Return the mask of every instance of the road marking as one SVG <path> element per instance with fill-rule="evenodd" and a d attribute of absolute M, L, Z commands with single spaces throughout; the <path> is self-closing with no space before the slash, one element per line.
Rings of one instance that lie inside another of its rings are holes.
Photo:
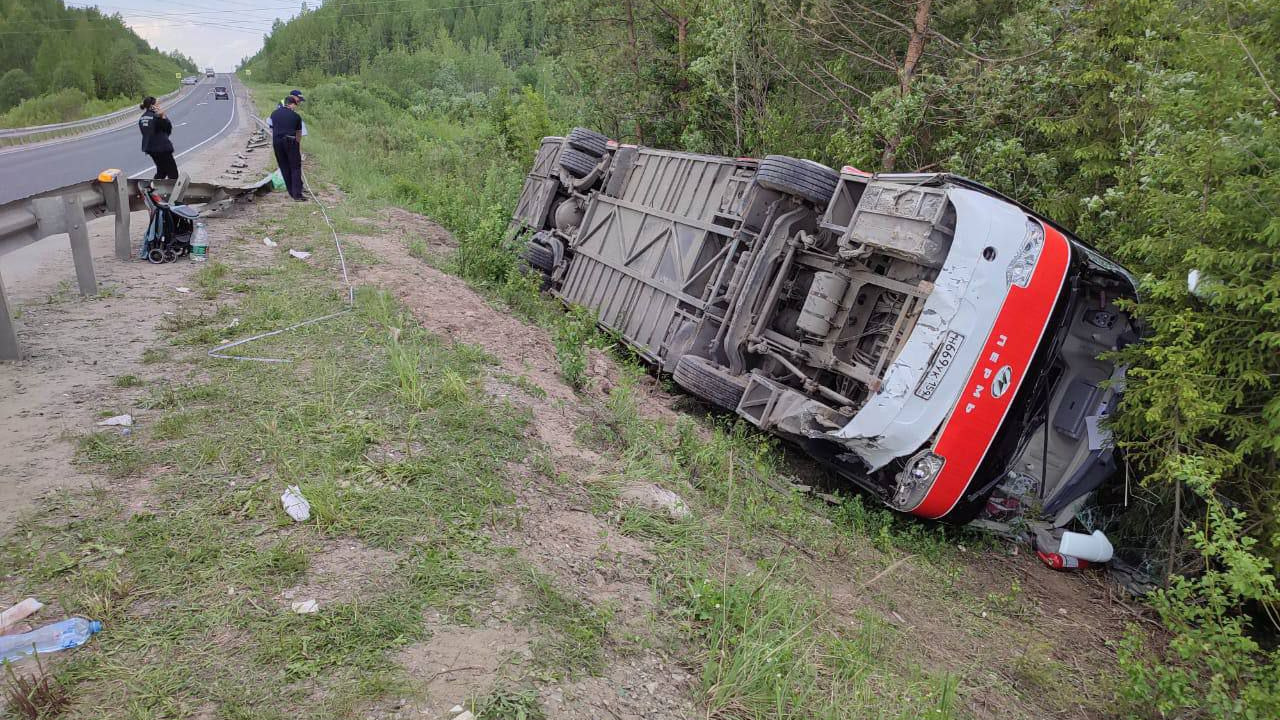
<path fill-rule="evenodd" d="M 198 105 L 196 106 L 201 106 L 206 105 L 209 103 L 207 102 L 201 102 L 196 104 Z"/>
<path fill-rule="evenodd" d="M 176 126 L 179 127 L 185 126 L 189 123 L 185 122 L 181 122 L 183 123 L 180 123 Z"/>
<path fill-rule="evenodd" d="M 231 116 L 227 123 L 218 131 L 200 143 L 184 151 L 175 155 L 175 159 L 179 158 L 201 147 L 211 141 L 217 138 L 229 128 L 236 118 L 236 105 L 233 87 L 229 89 L 230 98 L 232 102 L 231 106 L 232 112 Z M 128 177 L 128 179 L 137 179 L 138 177 L 155 170 L 155 165 L 151 166 Z"/>

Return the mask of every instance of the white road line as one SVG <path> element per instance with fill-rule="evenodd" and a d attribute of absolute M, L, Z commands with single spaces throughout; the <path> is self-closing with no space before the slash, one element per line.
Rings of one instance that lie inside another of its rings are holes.
<path fill-rule="evenodd" d="M 236 119 L 236 108 L 237 104 L 232 86 L 229 91 L 232 113 L 230 118 L 226 124 L 218 131 L 203 141 L 194 146 L 175 155 L 175 159 L 179 158 L 199 148 L 217 138 L 229 128 Z M 137 173 L 130 175 L 128 179 L 136 179 L 140 176 L 155 171 L 155 165 L 151 166 Z"/>

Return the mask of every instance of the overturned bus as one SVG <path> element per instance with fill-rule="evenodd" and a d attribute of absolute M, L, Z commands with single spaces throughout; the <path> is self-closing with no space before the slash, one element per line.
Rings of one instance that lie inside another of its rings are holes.
<path fill-rule="evenodd" d="M 1116 468 L 1103 420 L 1118 398 L 1124 374 L 1106 355 L 1136 339 L 1132 322 L 1116 301 L 1136 296 L 1131 274 L 1050 220 L 972 180 L 946 174 L 870 174 L 846 166 L 840 173 L 812 161 L 779 156 L 756 160 L 620 145 L 581 127 L 564 137 L 544 138 L 524 185 L 510 230 L 530 266 L 545 274 L 550 293 L 595 311 L 600 322 L 690 393 L 793 443 L 897 510 L 948 522 L 1036 520 L 1044 527 L 1062 527 Z"/>

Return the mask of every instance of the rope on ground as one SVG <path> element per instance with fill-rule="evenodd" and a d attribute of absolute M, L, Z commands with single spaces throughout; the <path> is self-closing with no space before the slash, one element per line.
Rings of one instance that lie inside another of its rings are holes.
<path fill-rule="evenodd" d="M 341 241 L 324 205 L 310 188 L 304 172 L 302 178 L 306 192 L 319 208 L 323 218 L 330 231 L 339 258 L 343 281 L 347 289 L 346 308 L 340 311 L 300 322 L 290 326 L 221 345 L 208 351 L 208 356 L 213 358 L 268 363 L 289 363 L 293 360 L 282 358 L 232 355 L 224 353 L 229 349 L 332 319 L 351 312 L 354 307 L 354 287 L 350 280 Z"/>

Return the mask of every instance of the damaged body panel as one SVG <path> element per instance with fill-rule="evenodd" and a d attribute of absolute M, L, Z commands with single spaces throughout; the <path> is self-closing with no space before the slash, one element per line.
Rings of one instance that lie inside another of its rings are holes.
<path fill-rule="evenodd" d="M 545 274 L 547 289 L 564 301 L 593 309 L 601 323 L 691 393 L 792 442 L 898 510 L 933 519 L 1003 523 L 1030 515 L 1061 526 L 1115 466 L 1103 421 L 1121 389 L 1122 372 L 1101 357 L 1135 339 L 1129 319 L 1114 303 L 1136 294 L 1128 273 L 1043 217 L 972 181 L 945 174 L 871 174 L 780 156 L 754 160 L 619 145 L 580 127 L 565 138 L 544 138 L 509 230 L 531 266 Z"/>

